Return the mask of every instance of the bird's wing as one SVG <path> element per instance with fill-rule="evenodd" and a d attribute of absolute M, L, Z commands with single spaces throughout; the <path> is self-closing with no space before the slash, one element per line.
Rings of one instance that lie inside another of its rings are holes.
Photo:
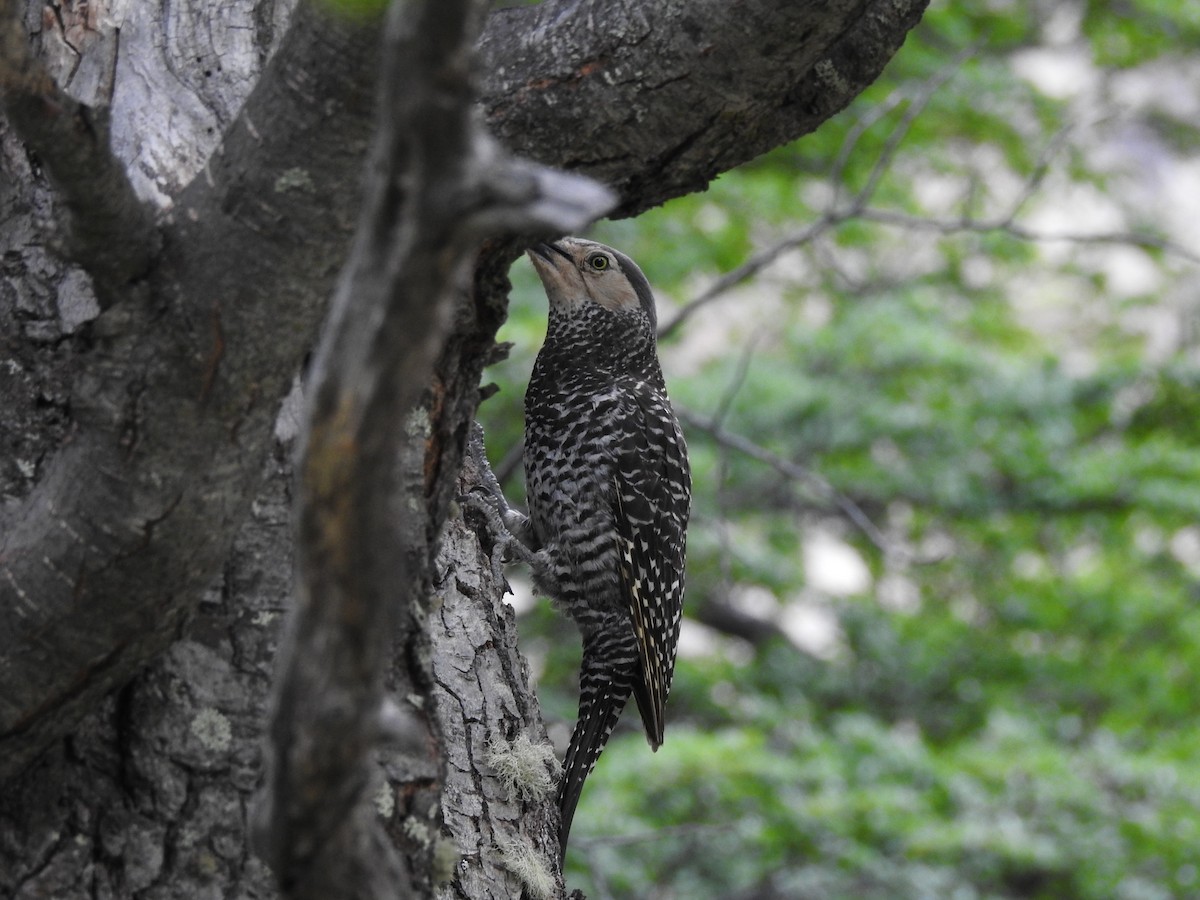
<path fill-rule="evenodd" d="M 634 386 L 622 400 L 629 404 L 618 446 L 614 496 L 614 516 L 618 543 L 621 592 L 626 601 L 639 652 L 641 677 L 634 679 L 633 692 L 652 748 L 657 749 L 663 739 L 665 706 L 672 679 L 683 605 L 685 537 L 690 505 L 690 476 L 684 440 L 664 390 L 643 382 Z"/>

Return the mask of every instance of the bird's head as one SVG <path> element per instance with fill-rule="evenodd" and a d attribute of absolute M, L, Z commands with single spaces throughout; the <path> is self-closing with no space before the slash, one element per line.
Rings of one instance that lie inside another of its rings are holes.
<path fill-rule="evenodd" d="M 656 324 L 654 298 L 648 281 L 636 264 L 627 256 L 605 245 L 579 238 L 567 237 L 551 243 L 538 243 L 527 252 L 545 288 L 551 307 L 569 315 L 584 310 L 589 304 L 617 313 L 635 313 L 640 310 L 645 314 L 652 334 Z"/>

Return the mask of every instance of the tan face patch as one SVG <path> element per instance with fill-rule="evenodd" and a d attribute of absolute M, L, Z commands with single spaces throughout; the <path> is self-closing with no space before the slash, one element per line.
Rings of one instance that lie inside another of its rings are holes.
<path fill-rule="evenodd" d="M 593 301 L 599 305 L 612 311 L 624 311 L 637 309 L 640 302 L 632 285 L 621 270 L 615 256 L 597 248 L 585 248 L 582 255 L 581 268 L 585 288 Z"/>
<path fill-rule="evenodd" d="M 608 249 L 597 243 L 575 238 L 565 238 L 548 245 L 544 244 L 529 250 L 528 255 L 545 288 L 550 304 L 565 309 L 572 309 L 588 301 L 612 311 L 637 310 L 640 302 L 634 287 L 622 271 L 616 258 Z"/>

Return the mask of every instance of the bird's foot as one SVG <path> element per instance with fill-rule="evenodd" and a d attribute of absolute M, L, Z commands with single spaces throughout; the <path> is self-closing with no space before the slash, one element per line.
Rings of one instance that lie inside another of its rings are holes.
<path fill-rule="evenodd" d="M 460 497 L 459 501 L 464 510 L 474 513 L 475 528 L 485 546 L 491 543 L 491 567 L 494 576 L 505 584 L 506 591 L 511 592 L 504 575 L 504 567 L 506 562 L 514 559 L 529 562 L 534 554 L 510 533 L 500 512 L 496 507 L 492 499 L 478 488 Z"/>
<path fill-rule="evenodd" d="M 491 545 L 491 563 L 493 574 L 509 589 L 503 574 L 504 563 L 512 559 L 528 563 L 536 572 L 539 566 L 536 554 L 521 537 L 529 528 L 529 518 L 510 506 L 486 457 L 482 427 L 475 422 L 467 445 L 467 457 L 476 469 L 478 486 L 459 498 L 461 506 L 477 514 L 477 533 L 482 526 L 481 538 Z"/>
<path fill-rule="evenodd" d="M 473 422 L 466 449 L 466 461 L 474 465 L 479 486 L 492 500 L 494 505 L 500 510 L 509 512 L 510 508 L 488 459 L 486 453 L 483 427 L 477 422 Z"/>

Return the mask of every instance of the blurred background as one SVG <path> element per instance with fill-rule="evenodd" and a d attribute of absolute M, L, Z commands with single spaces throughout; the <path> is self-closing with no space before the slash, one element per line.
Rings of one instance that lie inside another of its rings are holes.
<path fill-rule="evenodd" d="M 881 79 L 823 129 L 636 220 L 603 223 L 590 235 L 633 256 L 657 290 L 664 371 L 689 441 L 694 483 L 686 613 L 664 748 L 652 755 L 631 709 L 588 783 L 573 829 L 567 880 L 594 900 L 625 898 L 1082 898 L 1138 900 L 1200 896 L 1200 42 L 1200 5 L 1193 1 L 936 3 Z M 519 500 L 522 393 L 545 327 L 545 299 L 527 261 L 513 265 L 512 357 L 485 374 L 502 389 L 481 408 L 493 462 Z M 549 726 L 561 752 L 575 716 L 578 632 L 529 592 L 527 572 L 512 568 L 513 600 Z"/>

